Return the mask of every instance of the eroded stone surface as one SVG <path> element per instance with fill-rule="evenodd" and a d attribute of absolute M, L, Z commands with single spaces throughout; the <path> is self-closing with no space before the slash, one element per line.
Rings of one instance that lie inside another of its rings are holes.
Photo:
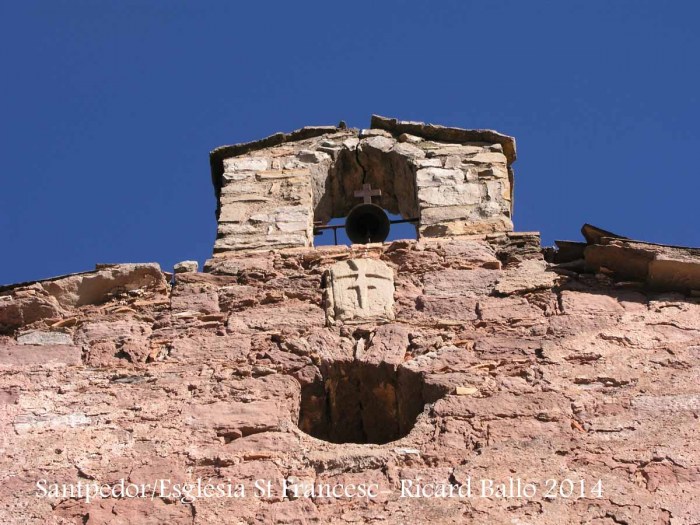
<path fill-rule="evenodd" d="M 97 302 L 61 301 L 36 282 L 3 291 L 0 300 L 0 448 L 0 523 L 164 523 L 195 525 L 214 523 L 488 523 L 693 524 L 700 513 L 700 440 L 698 418 L 700 354 L 700 299 L 690 294 L 634 288 L 600 274 L 552 274 L 540 255 L 537 235 L 505 233 L 491 236 L 394 242 L 386 245 L 277 250 L 255 255 L 220 255 L 207 262 L 208 274 L 176 274 L 173 289 L 159 286 L 163 273 L 149 280 L 130 270 L 125 288 L 95 295 Z M 199 478 L 217 483 L 233 480 L 252 488 L 255 479 L 270 479 L 278 485 L 265 498 L 121 499 L 36 498 L 36 480 L 115 483 L 121 478 L 138 484 L 160 479 L 194 483 Z M 323 277 L 335 264 L 358 260 L 384 264 L 393 274 L 394 319 L 353 325 L 326 323 Z M 543 484 L 548 479 L 602 482 L 602 497 L 546 499 L 541 490 L 534 498 L 401 498 L 401 479 L 450 484 L 485 478 L 502 482 L 515 477 Z M 278 488 L 282 479 L 295 483 L 377 483 L 384 492 L 374 499 L 284 497 Z"/>
<path fill-rule="evenodd" d="M 197 261 L 191 260 L 182 261 L 174 265 L 174 273 L 182 273 L 197 272 L 199 265 Z"/>
<path fill-rule="evenodd" d="M 350 259 L 335 264 L 330 267 L 327 274 L 326 310 L 328 323 L 333 324 L 337 322 L 346 323 L 359 323 L 371 321 L 394 320 L 394 277 L 393 270 L 381 261 L 370 259 Z"/>
<path fill-rule="evenodd" d="M 599 244 L 592 244 L 585 249 L 585 263 L 591 270 L 611 272 L 623 278 L 644 282 L 653 288 L 661 290 L 676 290 L 684 292 L 700 289 L 700 249 L 666 246 L 624 239 L 602 238 Z"/>

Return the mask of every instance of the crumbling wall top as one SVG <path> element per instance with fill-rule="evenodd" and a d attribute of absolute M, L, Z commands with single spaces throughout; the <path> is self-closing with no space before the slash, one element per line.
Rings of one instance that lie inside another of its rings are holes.
<path fill-rule="evenodd" d="M 395 135 L 406 133 L 435 141 L 451 143 L 484 142 L 501 144 L 509 166 L 516 160 L 516 145 L 515 138 L 493 130 L 475 129 L 468 129 L 453 127 L 448 127 L 427 123 L 408 121 L 401 121 L 397 119 L 384 117 L 372 114 L 371 123 L 371 129 L 383 129 Z"/>
<path fill-rule="evenodd" d="M 222 184 L 222 177 L 224 170 L 223 160 L 227 158 L 243 155 L 249 152 L 286 143 L 312 138 L 339 131 L 342 128 L 335 126 L 306 126 L 288 133 L 279 132 L 258 140 L 230 145 L 219 146 L 210 152 L 210 161 L 212 181 L 218 199 L 220 189 Z"/>

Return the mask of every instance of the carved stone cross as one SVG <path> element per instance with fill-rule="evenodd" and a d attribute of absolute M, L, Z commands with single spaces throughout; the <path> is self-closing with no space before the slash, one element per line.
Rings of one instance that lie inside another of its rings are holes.
<path fill-rule="evenodd" d="M 382 194 L 381 190 L 377 189 L 372 189 L 370 184 L 363 184 L 362 190 L 358 190 L 354 192 L 354 196 L 359 198 L 363 198 L 364 204 L 372 204 L 372 197 L 377 196 L 381 196 Z"/>
<path fill-rule="evenodd" d="M 354 273 L 342 274 L 336 277 L 342 279 L 350 279 L 355 281 L 346 286 L 346 290 L 356 290 L 358 303 L 361 310 L 367 309 L 368 305 L 368 294 L 370 289 L 378 289 L 373 279 L 381 279 L 392 280 L 387 275 L 383 275 L 377 272 L 367 271 L 365 264 L 359 264 L 353 260 L 348 260 L 348 266 L 354 270 Z"/>
<path fill-rule="evenodd" d="M 333 264 L 328 271 L 329 287 L 326 294 L 326 312 L 329 325 L 339 321 L 346 323 L 356 323 L 371 320 L 389 320 L 394 319 L 393 306 L 394 282 L 392 270 L 382 261 L 370 259 L 351 259 Z"/>

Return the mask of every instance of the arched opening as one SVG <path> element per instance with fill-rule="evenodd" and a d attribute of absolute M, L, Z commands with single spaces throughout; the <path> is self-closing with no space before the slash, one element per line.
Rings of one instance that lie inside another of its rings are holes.
<path fill-rule="evenodd" d="M 364 200 L 377 205 L 384 209 L 391 221 L 400 221 L 418 219 L 420 215 L 416 193 L 416 174 L 417 168 L 411 157 L 398 152 L 393 148 L 394 142 L 382 136 L 373 136 L 345 145 L 335 153 L 334 161 L 326 173 L 318 171 L 313 175 L 314 201 L 314 226 L 342 226 L 352 208 L 364 201 L 362 197 L 357 197 L 357 191 L 364 187 L 369 187 L 382 193 Z M 319 230 L 313 245 L 352 244 L 343 228 Z M 417 226 L 410 223 L 392 224 L 387 240 L 408 239 L 417 239 Z"/>

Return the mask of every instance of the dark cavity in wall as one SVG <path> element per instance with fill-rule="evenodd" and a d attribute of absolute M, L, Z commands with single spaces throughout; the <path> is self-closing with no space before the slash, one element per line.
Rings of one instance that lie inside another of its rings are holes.
<path fill-rule="evenodd" d="M 427 402 L 432 402 L 437 399 L 425 400 L 422 375 L 402 367 L 386 363 L 371 363 L 356 360 L 329 362 L 322 366 L 322 379 L 303 387 L 298 428 L 319 439 L 335 443 L 364 443 L 383 444 L 399 439 L 409 433 Z"/>

